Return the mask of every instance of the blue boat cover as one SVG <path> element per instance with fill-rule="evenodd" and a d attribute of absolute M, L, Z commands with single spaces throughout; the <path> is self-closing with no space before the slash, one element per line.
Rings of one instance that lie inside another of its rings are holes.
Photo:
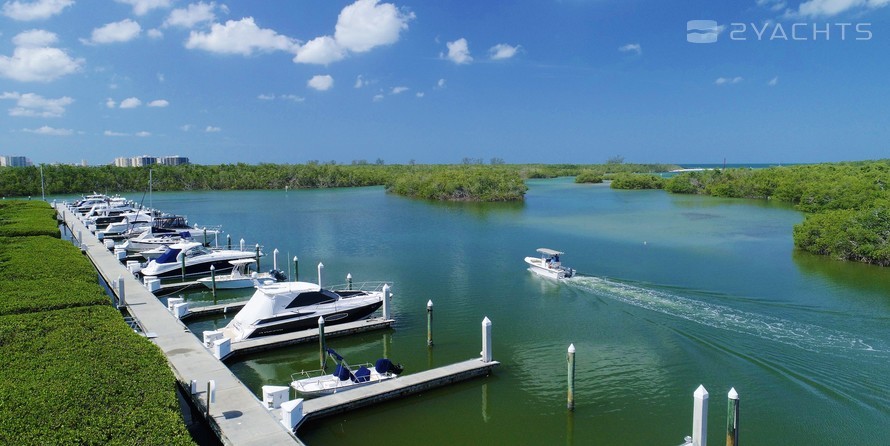
<path fill-rule="evenodd" d="M 361 366 L 356 372 L 354 381 L 358 383 L 361 382 L 366 382 L 370 380 L 371 371 L 365 366 Z"/>
<path fill-rule="evenodd" d="M 168 263 L 176 263 L 178 254 L 182 250 L 167 247 L 169 248 L 165 252 L 155 259 L 155 262 L 159 264 Z"/>
<path fill-rule="evenodd" d="M 385 374 L 392 368 L 392 363 L 389 359 L 383 358 L 377 360 L 375 364 L 375 370 L 380 374 Z"/>
<path fill-rule="evenodd" d="M 348 368 L 338 364 L 335 369 L 333 376 L 338 377 L 341 381 L 345 381 L 350 379 L 352 375 Z"/>

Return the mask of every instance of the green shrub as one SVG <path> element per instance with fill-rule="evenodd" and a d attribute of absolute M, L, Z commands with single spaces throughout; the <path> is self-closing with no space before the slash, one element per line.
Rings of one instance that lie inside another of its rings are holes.
<path fill-rule="evenodd" d="M 575 183 L 603 183 L 603 175 L 589 170 L 585 170 L 578 174 L 575 178 Z"/>
<path fill-rule="evenodd" d="M 614 189 L 662 189 L 665 180 L 660 176 L 649 174 L 634 174 L 622 173 L 613 176 L 610 187 Z"/>
<path fill-rule="evenodd" d="M 46 235 L 59 238 L 60 232 L 55 217 L 56 212 L 46 203 L 42 201 L 2 200 L 0 204 L 0 236 L 23 236 Z"/>

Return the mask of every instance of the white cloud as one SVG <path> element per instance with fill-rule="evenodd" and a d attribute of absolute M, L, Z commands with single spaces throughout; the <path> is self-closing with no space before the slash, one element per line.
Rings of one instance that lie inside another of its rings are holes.
<path fill-rule="evenodd" d="M 329 36 L 321 36 L 310 41 L 298 49 L 293 61 L 297 63 L 306 63 L 324 65 L 344 59 L 347 54 L 347 50 L 338 44 L 335 39 Z"/>
<path fill-rule="evenodd" d="M 148 103 L 147 105 L 148 107 L 152 107 L 163 108 L 169 106 L 169 102 L 167 100 L 161 99 L 157 99 L 159 100 L 154 100 Z"/>
<path fill-rule="evenodd" d="M 367 81 L 364 80 L 362 75 L 358 75 L 356 81 L 354 85 L 354 88 L 363 88 L 361 87 L 368 85 Z"/>
<path fill-rule="evenodd" d="M 117 105 L 116 101 L 110 98 L 107 98 L 105 104 L 107 108 L 112 109 L 116 107 Z"/>
<path fill-rule="evenodd" d="M 165 8 L 169 8 L 171 4 L 171 0 L 114 0 L 118 3 L 127 4 L 133 6 L 133 13 L 138 16 L 143 15 L 154 9 Z"/>
<path fill-rule="evenodd" d="M 138 37 L 142 29 L 138 23 L 130 19 L 125 19 L 121 21 L 109 23 L 93 30 L 90 39 L 80 39 L 84 44 L 104 44 L 126 42 Z"/>
<path fill-rule="evenodd" d="M 772 87 L 778 85 L 779 80 L 778 76 L 777 76 L 773 78 L 768 82 L 768 86 Z"/>
<path fill-rule="evenodd" d="M 320 91 L 324 91 L 328 90 L 333 87 L 334 79 L 329 75 L 315 75 L 307 82 L 307 86 L 316 90 Z"/>
<path fill-rule="evenodd" d="M 425 93 L 423 92 L 417 92 L 415 96 L 418 98 L 423 98 L 425 95 Z"/>
<path fill-rule="evenodd" d="M 384 99 L 384 95 L 382 94 L 377 94 L 373 96 L 372 101 L 377 102 L 381 101 Z"/>
<path fill-rule="evenodd" d="M 445 42 L 448 49 L 448 54 L 443 56 L 457 64 L 467 64 L 473 61 L 468 48 L 468 43 L 464 37 L 452 42 Z"/>
<path fill-rule="evenodd" d="M 738 77 L 728 78 L 721 77 L 715 80 L 715 84 L 718 85 L 724 85 L 737 84 L 743 81 L 742 77 L 736 76 Z"/>
<path fill-rule="evenodd" d="M 130 136 L 126 133 L 123 133 L 111 131 L 109 130 L 105 130 L 103 134 L 104 136 L 117 137 L 126 136 Z"/>
<path fill-rule="evenodd" d="M 266 101 L 270 101 L 275 99 L 275 95 L 259 94 L 261 95 L 258 95 L 257 99 Z"/>
<path fill-rule="evenodd" d="M 357 0 L 356 2 L 343 8 L 338 17 L 333 36 L 327 35 L 316 37 L 305 44 L 296 48 L 296 55 L 293 60 L 296 63 L 304 63 L 325 65 L 344 59 L 350 52 L 361 53 L 369 51 L 375 47 L 394 44 L 399 40 L 401 32 L 408 28 L 408 22 L 416 17 L 413 13 L 403 11 L 390 3 L 379 4 L 379 0 Z"/>
<path fill-rule="evenodd" d="M 636 43 L 630 43 L 617 48 L 621 52 L 631 52 L 637 54 L 635 55 L 639 55 L 642 53 L 642 49 L 640 44 Z"/>
<path fill-rule="evenodd" d="M 135 97 L 131 97 L 125 99 L 121 101 L 120 106 L 121 109 L 127 109 L 136 108 L 142 105 L 142 101 Z"/>
<path fill-rule="evenodd" d="M 156 78 L 157 76 L 157 80 L 161 83 L 165 82 L 165 75 L 162 73 L 157 73 Z"/>
<path fill-rule="evenodd" d="M 784 0 L 757 0 L 757 5 L 763 7 L 770 9 L 772 11 L 777 12 L 782 10 L 786 8 L 787 4 Z"/>
<path fill-rule="evenodd" d="M 47 126 L 43 126 L 35 129 L 23 129 L 23 131 L 29 133 L 33 133 L 42 135 L 57 136 L 68 136 L 73 134 L 73 130 L 69 129 L 60 129 L 54 128 Z"/>
<path fill-rule="evenodd" d="M 195 127 L 191 124 L 187 124 L 180 126 L 180 130 L 184 131 L 185 132 L 190 131 L 190 130 Z"/>
<path fill-rule="evenodd" d="M 296 42 L 287 36 L 281 35 L 270 29 L 259 28 L 252 17 L 245 17 L 238 21 L 230 20 L 224 25 L 217 23 L 213 24 L 210 31 L 206 33 L 191 31 L 185 47 L 189 49 L 199 49 L 215 53 L 230 54 L 237 54 L 247 56 L 252 55 L 255 51 L 260 52 L 283 51 L 292 52 L 296 46 Z"/>
<path fill-rule="evenodd" d="M 158 29 L 155 28 L 147 30 L 146 33 L 147 36 L 152 39 L 159 39 L 163 38 L 163 32 Z"/>
<path fill-rule="evenodd" d="M 73 59 L 61 49 L 47 46 L 56 42 L 56 35 L 47 31 L 33 30 L 17 34 L 12 41 L 17 45 L 12 56 L 6 56 L 0 55 L 0 76 L 24 82 L 49 82 L 69 74 L 79 71 L 85 62 L 83 58 Z"/>
<path fill-rule="evenodd" d="M 214 10 L 216 6 L 215 2 L 206 3 L 200 2 L 188 5 L 186 8 L 180 8 L 172 10 L 162 26 L 165 27 L 180 27 L 189 29 L 199 24 L 206 23 L 210 23 L 216 21 L 216 17 Z"/>
<path fill-rule="evenodd" d="M 506 44 L 497 44 L 489 49 L 489 55 L 492 60 L 500 60 L 507 59 L 511 58 L 517 54 L 521 47 L 520 45 L 513 46 Z"/>
<path fill-rule="evenodd" d="M 409 87 L 403 86 L 396 86 L 391 89 L 391 94 L 395 95 L 400 94 L 404 92 L 409 90 Z"/>
<path fill-rule="evenodd" d="M 214 126 L 209 126 L 209 125 L 205 128 L 205 132 L 208 133 L 213 133 L 220 132 L 222 128 Z"/>
<path fill-rule="evenodd" d="M 142 131 L 135 133 L 135 136 L 140 137 L 147 137 L 151 136 L 151 133 L 146 131 Z"/>
<path fill-rule="evenodd" d="M 442 78 L 437 81 L 436 88 L 440 89 L 445 88 L 446 84 L 446 80 L 443 78 Z"/>
<path fill-rule="evenodd" d="M 890 0 L 809 0 L 800 4 L 797 13 L 798 15 L 806 17 L 830 17 L 852 10 L 868 10 L 880 8 L 890 4 Z"/>
<path fill-rule="evenodd" d="M 288 95 L 281 95 L 281 99 L 283 99 L 298 103 L 303 102 L 304 102 L 306 98 L 291 94 L 286 94 Z"/>
<path fill-rule="evenodd" d="M 0 99 L 16 100 L 16 107 L 9 109 L 9 116 L 50 118 L 63 116 L 65 112 L 65 107 L 73 103 L 73 99 L 66 96 L 55 99 L 48 99 L 36 94 L 32 93 L 19 94 L 18 92 L 5 92 L 0 95 Z"/>
<path fill-rule="evenodd" d="M 3 4 L 2 14 L 14 20 L 22 21 L 42 20 L 61 13 L 65 8 L 74 4 L 74 0 L 41 0 L 26 2 L 17 0 Z"/>

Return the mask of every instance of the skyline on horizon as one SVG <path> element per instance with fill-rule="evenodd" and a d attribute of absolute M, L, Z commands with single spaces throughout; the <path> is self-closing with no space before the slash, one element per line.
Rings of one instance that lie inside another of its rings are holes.
<path fill-rule="evenodd" d="M 747 0 L 740 3 L 695 1 L 680 5 L 610 0 L 569 0 L 475 3 L 360 0 L 333 2 L 190 2 L 171 0 L 108 0 L 101 9 L 73 0 L 6 0 L 0 8 L 0 109 L 1 154 L 28 157 L 35 163 L 109 164 L 117 157 L 181 155 L 198 164 L 339 162 L 384 160 L 388 164 L 459 164 L 463 158 L 501 159 L 510 164 L 541 163 L 599 164 L 616 155 L 631 163 L 721 164 L 802 163 L 885 158 L 890 122 L 883 107 L 888 101 L 886 55 L 890 45 L 890 0 Z"/>

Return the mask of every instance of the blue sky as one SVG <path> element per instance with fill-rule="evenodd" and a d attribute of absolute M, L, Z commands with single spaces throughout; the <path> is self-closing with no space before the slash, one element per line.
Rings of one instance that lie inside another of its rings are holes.
<path fill-rule="evenodd" d="M 6 0 L 0 12 L 0 155 L 25 155 L 37 163 L 65 162 L 110 163 L 116 156 L 182 155 L 202 164 L 243 162 L 302 163 L 310 160 L 457 163 L 465 157 L 488 159 L 498 157 L 510 163 L 600 163 L 617 154 L 632 162 L 713 163 L 790 163 L 887 158 L 890 145 L 890 19 L 890 0 L 761 0 L 672 2 L 633 0 L 491 1 L 284 1 L 192 2 L 172 0 Z M 690 20 L 713 20 L 716 24 L 686 32 Z M 689 43 L 700 35 L 716 38 L 713 43 Z"/>

